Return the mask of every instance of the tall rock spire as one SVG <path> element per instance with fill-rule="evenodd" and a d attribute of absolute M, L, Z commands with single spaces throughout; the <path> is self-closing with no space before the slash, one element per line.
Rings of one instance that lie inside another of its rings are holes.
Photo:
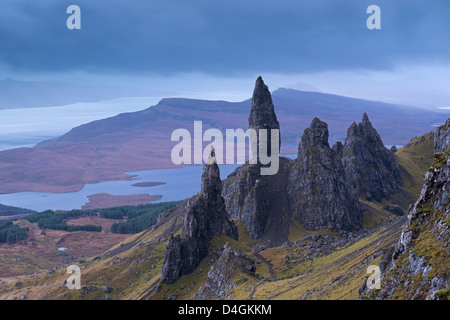
<path fill-rule="evenodd" d="M 259 129 L 268 129 L 267 145 L 268 155 L 271 155 L 272 152 L 271 147 L 271 140 L 272 142 L 270 131 L 272 129 L 278 129 L 278 131 L 280 127 L 275 113 L 271 95 L 267 85 L 265 85 L 263 80 L 261 76 L 259 76 L 256 81 L 255 86 L 253 93 L 251 108 L 249 116 L 249 128 L 256 130 L 258 141 L 259 142 L 260 137 L 259 133 Z M 279 135 L 279 142 L 277 146 L 280 146 L 281 139 Z M 279 147 L 278 150 L 273 150 L 279 154 Z M 259 151 L 259 145 L 258 148 Z"/>
<path fill-rule="evenodd" d="M 193 197 L 186 208 L 186 212 L 183 218 L 183 231 L 181 236 L 171 237 L 167 243 L 166 256 L 162 269 L 162 276 L 161 281 L 164 283 L 173 283 L 182 275 L 190 273 L 196 268 L 203 258 L 207 256 L 210 242 L 214 236 L 225 234 L 230 237 L 237 240 L 238 235 L 236 226 L 233 222 L 229 221 L 223 197 L 221 195 L 222 185 L 219 168 L 215 161 L 209 161 L 204 165 L 203 170 L 200 192 Z"/>

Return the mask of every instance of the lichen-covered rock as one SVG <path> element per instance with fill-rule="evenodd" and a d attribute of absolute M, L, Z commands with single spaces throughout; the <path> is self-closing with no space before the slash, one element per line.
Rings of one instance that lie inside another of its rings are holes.
<path fill-rule="evenodd" d="M 230 291 L 237 286 L 233 279 L 238 272 L 251 276 L 255 276 L 255 261 L 242 252 L 234 248 L 227 243 L 224 247 L 219 259 L 211 268 L 206 281 L 199 289 L 194 298 L 196 300 L 225 300 L 231 298 L 232 296 Z"/>
<path fill-rule="evenodd" d="M 444 125 L 440 127 L 435 131 L 434 140 L 435 148 L 435 152 L 445 152 L 445 149 L 450 147 L 450 119 L 449 117 Z"/>
<path fill-rule="evenodd" d="M 408 211 L 407 220 L 395 249 L 387 254 L 382 260 L 383 272 L 381 279 L 381 289 L 371 291 L 367 289 L 362 290 L 360 298 L 389 299 L 447 299 L 450 295 L 450 192 L 450 156 L 445 152 L 439 152 L 435 154 L 436 160 L 425 176 L 425 181 L 418 199 Z M 449 142 L 447 138 L 450 132 L 447 120 L 446 125 L 438 129 L 438 142 L 435 138 L 436 149 L 440 150 L 448 148 Z"/>
<path fill-rule="evenodd" d="M 247 232 L 251 238 L 256 239 L 263 233 L 270 213 L 270 207 L 269 200 L 266 196 L 268 193 L 268 176 L 261 176 L 257 165 L 251 165 L 247 164 L 238 168 L 224 181 L 222 193 L 226 204 L 227 210 L 232 218 L 243 219 Z"/>
<path fill-rule="evenodd" d="M 163 265 L 161 282 L 166 283 L 173 283 L 182 275 L 190 273 L 196 268 L 203 258 L 208 255 L 208 249 L 210 242 L 214 236 L 224 234 L 236 240 L 238 236 L 236 227 L 234 223 L 228 220 L 228 215 L 225 208 L 224 200 L 221 195 L 222 186 L 219 169 L 216 162 L 214 160 L 212 164 L 205 164 L 203 168 L 202 181 L 202 186 L 200 192 L 184 203 L 185 205 L 185 213 L 183 217 L 183 227 L 182 234 L 174 237 L 172 235 L 167 243 L 166 252 L 166 258 Z"/>
<path fill-rule="evenodd" d="M 399 168 L 394 154 L 385 147 L 379 135 L 371 123 L 366 113 L 364 113 L 362 122 L 358 124 L 354 123 L 347 129 L 347 136 L 340 154 L 340 159 L 343 165 L 347 179 L 352 187 L 360 197 L 370 200 L 380 201 L 383 199 L 390 199 L 392 194 L 398 191 L 402 184 L 402 180 Z"/>
<path fill-rule="evenodd" d="M 328 127 L 326 123 L 316 118 L 312 122 L 310 128 L 306 128 L 299 144 L 298 157 L 292 164 L 288 186 L 288 194 L 293 217 L 299 219 L 308 230 L 317 230 L 323 228 L 340 231 L 344 230 L 348 231 L 362 228 L 362 210 L 356 195 L 352 193 L 346 181 L 343 167 L 336 155 L 335 151 L 331 149 L 328 143 Z"/>

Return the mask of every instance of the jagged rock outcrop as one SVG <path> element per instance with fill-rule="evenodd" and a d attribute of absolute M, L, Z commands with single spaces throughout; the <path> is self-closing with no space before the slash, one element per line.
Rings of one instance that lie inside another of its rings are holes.
<path fill-rule="evenodd" d="M 255 276 L 256 267 L 255 266 L 255 260 L 251 259 L 244 253 L 231 246 L 227 243 L 224 247 L 219 259 L 211 268 L 206 281 L 199 289 L 194 298 L 196 300 L 225 300 L 233 297 L 232 296 L 230 291 L 238 285 L 233 282 L 233 278 L 237 276 L 237 273 L 242 273 L 248 276 Z"/>
<path fill-rule="evenodd" d="M 166 248 L 166 257 L 161 271 L 162 275 L 161 282 L 166 283 L 173 283 L 182 275 L 190 273 L 196 268 L 202 259 L 208 255 L 208 250 L 210 242 L 214 236 L 224 234 L 236 240 L 238 236 L 236 227 L 234 223 L 228 220 L 228 215 L 225 208 L 224 200 L 221 195 L 222 185 L 219 169 L 215 160 L 210 164 L 205 164 L 203 168 L 201 191 L 193 197 L 187 202 L 183 219 L 183 225 L 182 234 L 175 236 L 171 235 Z"/>
<path fill-rule="evenodd" d="M 450 295 L 450 168 L 450 142 L 449 138 L 450 132 L 447 119 L 446 125 L 439 128 L 435 137 L 435 149 L 445 151 L 435 153 L 435 161 L 425 176 L 425 181 L 418 199 L 409 209 L 407 219 L 396 248 L 387 252 L 380 264 L 380 268 L 383 273 L 381 277 L 381 289 L 371 291 L 364 287 L 360 295 L 361 299 L 367 298 L 384 299 L 448 299 Z"/>
<path fill-rule="evenodd" d="M 299 144 L 298 157 L 292 164 L 288 186 L 288 194 L 293 217 L 299 219 L 308 230 L 317 230 L 323 228 L 340 231 L 348 231 L 362 228 L 362 209 L 357 198 L 351 191 L 346 181 L 343 167 L 334 150 L 328 145 L 328 127 L 326 123 L 314 117 L 310 128 L 306 128 Z"/>
<path fill-rule="evenodd" d="M 343 165 L 347 179 L 352 187 L 360 197 L 370 200 L 380 201 L 383 199 L 390 199 L 392 194 L 398 191 L 402 183 L 401 173 L 394 154 L 385 147 L 379 135 L 371 123 L 366 113 L 364 113 L 361 123 L 357 124 L 355 122 L 347 129 L 347 137 L 340 152 L 340 159 Z"/>
<path fill-rule="evenodd" d="M 271 145 L 272 137 L 270 131 L 272 129 L 279 129 L 280 127 L 275 113 L 271 95 L 267 85 L 265 85 L 261 76 L 259 76 L 256 81 L 253 93 L 251 108 L 249 116 L 249 128 L 257 130 L 256 131 L 258 143 L 260 139 L 259 130 L 262 129 L 267 129 L 267 154 L 271 156 Z M 279 154 L 281 143 L 281 138 L 279 134 L 278 139 L 278 150 L 273 151 Z M 259 143 L 258 145 L 258 151 L 259 149 Z"/>
<path fill-rule="evenodd" d="M 270 204 L 267 196 L 268 192 L 268 178 L 261 176 L 259 166 L 246 164 L 236 169 L 224 182 L 222 193 L 226 203 L 227 210 L 232 218 L 243 219 L 247 233 L 254 239 L 258 238 L 264 231 L 270 212 Z"/>
<path fill-rule="evenodd" d="M 435 152 L 444 152 L 446 148 L 450 148 L 450 119 L 449 117 L 444 125 L 438 128 L 435 132 L 434 138 Z"/>
<path fill-rule="evenodd" d="M 244 222 L 247 233 L 253 239 L 260 239 L 264 233 L 266 240 L 270 240 L 272 245 L 280 244 L 287 240 L 288 236 L 291 211 L 287 191 L 288 178 L 292 160 L 284 157 L 279 158 L 280 163 L 278 172 L 274 175 L 261 175 L 258 166 L 246 164 L 238 168 L 226 178 L 223 184 L 223 189 L 222 194 L 225 200 L 227 210 L 232 218 L 240 219 Z"/>

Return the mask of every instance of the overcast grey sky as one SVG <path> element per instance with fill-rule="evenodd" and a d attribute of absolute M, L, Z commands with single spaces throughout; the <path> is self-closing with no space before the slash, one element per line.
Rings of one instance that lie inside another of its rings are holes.
<path fill-rule="evenodd" d="M 222 97 L 238 100 L 244 96 L 249 97 L 256 75 L 262 75 L 271 90 L 284 86 L 342 94 L 358 97 L 423 105 L 450 106 L 450 0 L 322 0 L 318 1 L 288 0 L 73 0 L 0 0 L 0 78 L 11 76 L 16 78 L 37 80 L 58 79 L 118 83 L 157 87 L 182 94 L 203 95 L 207 98 Z M 81 30 L 68 30 L 66 26 L 66 7 L 76 3 L 81 9 Z M 367 6 L 375 4 L 381 8 L 381 30 L 369 30 L 366 26 Z"/>

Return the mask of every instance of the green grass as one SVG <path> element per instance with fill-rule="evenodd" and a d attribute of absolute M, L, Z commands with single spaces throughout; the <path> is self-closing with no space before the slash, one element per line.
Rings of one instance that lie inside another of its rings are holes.
<path fill-rule="evenodd" d="M 407 174 L 403 173 L 402 175 L 403 181 L 403 189 L 405 190 L 413 196 L 413 198 L 417 198 L 420 193 L 421 188 L 423 184 L 425 173 L 433 163 L 434 141 L 433 142 L 434 133 L 431 132 L 424 135 L 414 138 L 406 145 L 398 150 L 395 154 L 397 158 L 399 165 L 406 170 Z"/>

